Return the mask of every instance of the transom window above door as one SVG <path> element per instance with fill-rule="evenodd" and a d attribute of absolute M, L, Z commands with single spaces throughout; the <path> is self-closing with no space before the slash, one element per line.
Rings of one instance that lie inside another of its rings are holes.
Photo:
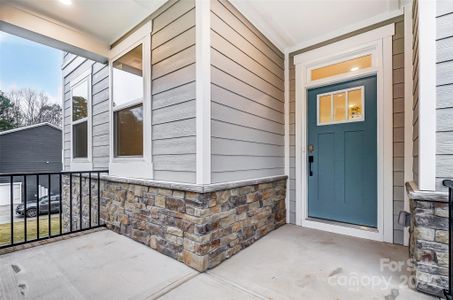
<path fill-rule="evenodd" d="M 369 54 L 353 58 L 352 58 L 335 63 L 320 67 L 311 69 L 309 73 L 311 81 L 319 80 L 341 75 L 365 69 L 372 67 L 373 62 L 372 61 L 372 54 Z"/>
<path fill-rule="evenodd" d="M 318 126 L 353 122 L 364 121 L 365 110 L 364 101 L 364 87 L 360 86 L 345 90 L 334 91 L 329 93 L 323 94 L 317 96 L 317 122 Z"/>

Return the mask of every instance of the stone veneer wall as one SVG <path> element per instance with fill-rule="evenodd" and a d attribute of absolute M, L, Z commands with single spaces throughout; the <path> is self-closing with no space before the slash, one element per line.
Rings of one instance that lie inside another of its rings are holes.
<path fill-rule="evenodd" d="M 274 181 L 202 193 L 170 188 L 161 188 L 137 184 L 106 181 L 101 186 L 101 217 L 109 229 L 129 237 L 186 264 L 199 271 L 204 271 L 215 266 L 250 245 L 263 236 L 284 224 L 286 213 L 285 205 L 286 187 L 286 179 L 280 179 Z"/>
<path fill-rule="evenodd" d="M 415 266 L 414 271 L 416 280 L 415 285 L 417 289 L 423 292 L 436 295 L 441 295 L 443 289 L 448 288 L 448 239 L 448 205 L 445 194 L 437 193 L 432 193 L 414 192 L 411 186 L 407 184 L 407 188 L 410 199 L 411 218 L 410 235 L 410 243 L 409 247 L 410 257 L 414 260 Z"/>
<path fill-rule="evenodd" d="M 89 179 L 85 173 L 82 177 L 82 185 L 80 185 L 80 178 L 77 173 L 76 175 L 72 176 L 72 203 L 70 200 L 70 175 L 62 175 L 62 227 L 63 233 L 89 228 L 91 223 L 91 227 L 97 226 L 98 222 L 102 225 L 102 220 L 98 219 L 98 190 L 97 175 L 93 173 L 91 183 L 91 209 L 90 211 L 89 186 Z M 99 182 L 101 186 L 101 191 L 103 190 L 104 184 L 103 180 Z M 82 209 L 82 214 L 79 213 Z M 79 202 L 81 198 L 82 203 Z M 91 214 L 91 220 L 90 217 L 90 212 Z"/>

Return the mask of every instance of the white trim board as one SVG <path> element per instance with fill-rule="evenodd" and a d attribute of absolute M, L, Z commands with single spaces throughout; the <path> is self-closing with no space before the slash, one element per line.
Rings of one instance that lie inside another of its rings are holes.
<path fill-rule="evenodd" d="M 285 208 L 286 206 L 286 222 L 290 224 L 290 94 L 289 90 L 290 90 L 289 58 L 289 54 L 285 52 L 285 58 L 284 63 L 285 67 L 284 72 L 284 120 L 285 132 L 284 141 L 285 139 L 284 147 L 285 159 L 284 157 L 285 175 L 288 176 L 286 187 Z"/>
<path fill-rule="evenodd" d="M 418 112 L 419 126 L 419 132 L 418 183 L 419 190 L 432 191 L 436 190 L 436 107 L 436 12 L 436 1 L 419 0 L 418 3 L 418 14 L 419 18 L 418 23 L 418 61 L 419 59 L 418 67 L 419 69 L 418 74 L 419 108 Z"/>
<path fill-rule="evenodd" d="M 211 15 L 210 6 L 210 1 L 200 0 L 196 0 L 196 45 L 195 43 L 196 51 L 196 184 L 211 184 L 211 57 L 210 50 L 211 46 L 210 37 L 210 19 Z"/>
<path fill-rule="evenodd" d="M 384 113 L 393 110 L 392 87 L 392 36 L 394 32 L 394 24 L 390 24 L 335 43 L 294 56 L 294 61 L 296 69 L 296 203 L 296 224 L 306 227 L 319 229 L 341 234 L 381 241 L 393 242 L 393 184 L 392 180 L 393 164 L 393 133 L 392 122 L 384 122 Z M 306 147 L 307 131 L 306 114 L 307 110 L 306 95 L 308 89 L 316 86 L 325 85 L 361 77 L 369 74 L 377 74 L 377 108 L 378 122 L 377 126 L 378 146 L 378 180 L 377 184 L 378 192 L 378 225 L 377 230 L 371 230 L 316 221 L 308 218 L 308 190 L 306 168 L 306 159 L 307 151 Z M 373 55 L 373 67 L 359 72 L 337 76 L 331 79 L 322 80 L 321 84 L 316 82 L 309 82 L 307 76 L 307 70 L 316 65 L 324 64 L 329 60 L 333 61 L 355 55 L 360 52 Z"/>

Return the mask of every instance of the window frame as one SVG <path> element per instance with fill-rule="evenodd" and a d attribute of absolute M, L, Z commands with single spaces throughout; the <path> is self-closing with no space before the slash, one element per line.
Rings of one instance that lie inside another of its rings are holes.
<path fill-rule="evenodd" d="M 341 124 L 360 122 L 365 121 L 365 86 L 357 86 L 356 87 L 338 90 L 317 95 L 317 126 L 321 126 Z M 361 89 L 361 99 L 362 113 L 360 118 L 354 119 L 349 120 L 349 96 L 348 92 L 355 90 Z M 341 121 L 334 121 L 334 103 L 333 95 L 342 93 L 345 93 L 346 97 L 345 104 L 345 120 Z M 331 122 L 327 122 L 321 123 L 320 120 L 320 98 L 327 95 L 330 95 L 331 113 Z"/>
<path fill-rule="evenodd" d="M 109 81 L 110 85 L 109 94 L 110 126 L 109 169 L 109 173 L 114 176 L 121 177 L 148 179 L 153 179 L 152 151 L 151 126 L 151 78 L 151 38 L 152 26 L 151 22 L 147 22 L 118 44 L 111 49 L 109 57 Z M 143 96 L 141 100 L 138 99 L 113 107 L 113 62 L 115 61 L 139 45 L 142 45 L 143 91 Z M 115 156 L 115 112 L 138 105 L 142 103 L 143 111 L 143 156 Z"/>
<path fill-rule="evenodd" d="M 92 169 L 92 80 L 91 76 L 92 72 L 92 66 L 91 64 L 87 70 L 86 70 L 73 80 L 70 83 L 70 146 L 71 144 L 70 151 L 71 152 L 70 157 L 71 158 L 70 167 L 71 171 L 90 170 Z M 78 86 L 84 82 L 86 80 L 88 87 L 87 93 L 88 97 L 87 102 L 87 117 L 74 121 L 73 118 L 73 92 L 74 88 Z M 74 147 L 73 130 L 74 126 L 82 123 L 87 121 L 87 157 L 74 157 Z"/>

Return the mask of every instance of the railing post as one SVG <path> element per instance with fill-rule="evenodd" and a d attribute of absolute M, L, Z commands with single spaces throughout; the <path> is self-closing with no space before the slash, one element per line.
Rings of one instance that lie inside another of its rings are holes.
<path fill-rule="evenodd" d="M 37 194 L 36 205 L 37 215 L 36 215 L 37 233 L 37 239 L 41 238 L 40 237 L 40 230 L 39 217 L 40 213 L 39 196 L 39 174 L 37 174 L 36 177 L 36 190 Z"/>
<path fill-rule="evenodd" d="M 59 200 L 60 198 L 59 203 L 59 230 L 60 236 L 63 232 L 62 231 L 62 203 L 63 199 L 62 190 L 62 175 L 60 172 L 59 177 Z"/>
<path fill-rule="evenodd" d="M 24 242 L 27 242 L 27 229 L 28 225 L 27 220 L 27 177 L 25 174 L 23 178 L 24 180 Z"/>
<path fill-rule="evenodd" d="M 79 176 L 79 213 L 79 224 L 80 222 L 79 229 L 82 230 L 83 228 L 83 211 L 82 213 L 83 207 L 83 195 L 82 178 L 82 173 L 80 173 Z"/>
<path fill-rule="evenodd" d="M 69 202 L 70 224 L 70 232 L 72 232 L 72 173 L 70 173 L 69 176 Z"/>
<path fill-rule="evenodd" d="M 89 180 L 88 184 L 89 188 L 88 187 L 89 197 L 89 227 L 90 229 L 92 225 L 91 221 L 92 205 L 92 200 L 91 183 L 92 185 L 91 178 L 91 172 L 88 172 L 89 176 L 88 180 Z"/>
<path fill-rule="evenodd" d="M 48 174 L 48 236 L 51 237 L 51 176 L 52 175 Z"/>
<path fill-rule="evenodd" d="M 451 300 L 453 299 L 453 289 L 452 291 L 453 285 L 453 247 L 452 249 L 453 240 L 452 235 L 453 237 L 453 181 L 451 180 L 444 180 L 443 183 L 444 186 L 448 187 L 448 200 L 449 222 L 449 276 L 449 281 L 448 290 L 444 290 L 444 294 L 446 298 L 446 299 Z"/>
<path fill-rule="evenodd" d="M 101 204 L 100 197 L 100 172 L 98 172 L 97 175 L 97 201 L 98 203 L 97 208 L 98 212 L 97 217 L 98 221 L 97 226 L 100 226 L 100 202 Z"/>
<path fill-rule="evenodd" d="M 14 177 L 12 176 L 10 176 L 10 223 L 11 221 L 10 225 L 11 243 L 12 246 L 14 243 L 14 201 L 13 192 L 14 194 L 13 181 Z"/>

